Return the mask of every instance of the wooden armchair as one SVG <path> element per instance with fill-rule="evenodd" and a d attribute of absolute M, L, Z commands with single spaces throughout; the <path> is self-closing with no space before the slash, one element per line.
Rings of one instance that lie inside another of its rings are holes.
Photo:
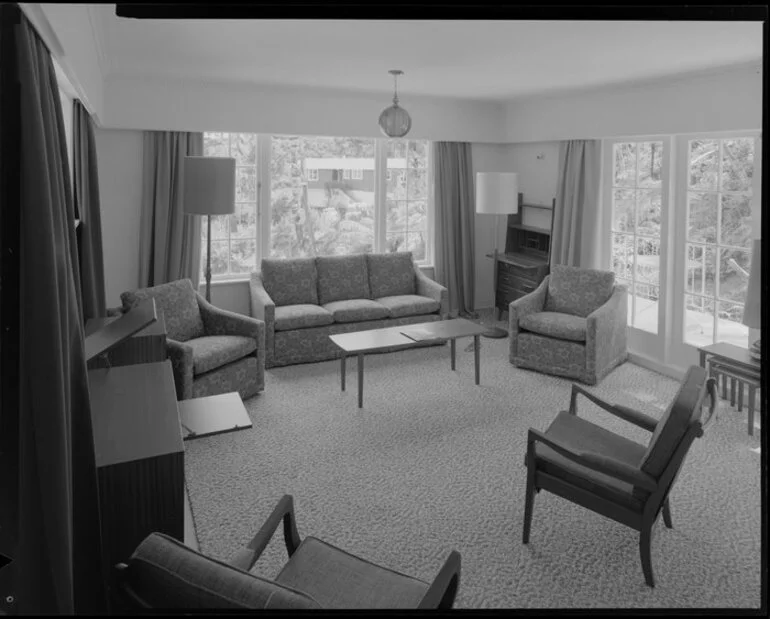
<path fill-rule="evenodd" d="M 127 563 L 116 565 L 117 588 L 130 607 L 138 609 L 284 609 L 351 608 L 364 609 L 387 608 L 452 608 L 459 584 L 461 561 L 459 552 L 452 551 L 434 580 L 429 583 L 371 563 L 313 537 L 300 538 L 296 527 L 292 495 L 284 495 L 250 543 L 226 563 L 208 558 L 164 534 L 153 533 L 142 542 Z M 289 559 L 274 581 L 264 579 L 249 573 L 281 523 Z"/>
<path fill-rule="evenodd" d="M 560 412 L 545 432 L 529 429 L 526 460 L 527 472 L 523 542 L 527 544 L 529 540 L 535 493 L 544 489 L 640 532 L 640 555 L 646 583 L 653 588 L 654 582 L 650 551 L 653 527 L 661 510 L 665 526 L 672 528 L 669 494 L 691 445 L 716 418 L 717 391 L 715 382 L 702 367 L 691 365 L 673 402 L 659 421 L 625 406 L 607 403 L 577 385 L 573 385 L 569 412 Z M 577 416 L 577 397 L 579 393 L 615 416 L 652 432 L 650 444 L 645 446 L 620 436 Z M 701 420 L 703 402 L 707 392 L 710 397 L 708 418 Z"/>

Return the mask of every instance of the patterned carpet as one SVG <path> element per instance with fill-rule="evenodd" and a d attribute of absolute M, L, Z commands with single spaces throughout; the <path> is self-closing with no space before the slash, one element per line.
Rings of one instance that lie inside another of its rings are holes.
<path fill-rule="evenodd" d="M 456 373 L 450 370 L 448 345 L 366 357 L 364 409 L 357 409 L 355 363 L 348 363 L 348 391 L 340 393 L 338 361 L 269 369 L 264 393 L 245 402 L 254 428 L 186 442 L 186 473 L 191 505 L 201 552 L 225 560 L 252 537 L 283 493 L 294 494 L 300 536 L 311 534 L 373 561 L 428 581 L 434 577 L 451 548 L 462 554 L 462 578 L 455 608 L 759 608 L 761 583 L 760 564 L 761 520 L 759 433 L 747 436 L 746 413 L 725 407 L 707 435 L 695 442 L 671 495 L 672 531 L 657 522 L 651 551 L 657 584 L 652 590 L 643 582 L 637 532 L 545 492 L 536 495 L 530 545 L 521 545 L 527 428 L 545 429 L 558 410 L 567 408 L 571 381 L 513 368 L 507 360 L 507 340 L 482 339 L 481 386 L 474 386 L 472 353 L 460 339 Z M 626 362 L 591 391 L 609 400 L 626 403 L 658 418 L 678 388 L 676 381 Z M 646 442 L 645 432 L 616 419 L 581 398 L 579 414 L 631 439 Z M 281 528 L 255 567 L 254 572 L 272 579 L 286 560 Z"/>

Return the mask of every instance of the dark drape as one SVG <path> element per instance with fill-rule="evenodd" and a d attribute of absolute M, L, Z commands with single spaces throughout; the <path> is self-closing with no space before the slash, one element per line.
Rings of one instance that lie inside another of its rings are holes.
<path fill-rule="evenodd" d="M 153 286 L 180 279 L 189 278 L 197 290 L 200 277 L 201 217 L 185 216 L 183 200 L 183 169 L 185 156 L 201 156 L 203 152 L 203 133 L 145 131 L 144 136 L 143 169 L 143 186 L 140 243 L 140 276 L 139 287 Z"/>
<path fill-rule="evenodd" d="M 3 208 L 19 208 L 20 270 L 18 301 L 20 307 L 19 406 L 16 411 L 3 410 L 3 415 L 18 414 L 18 536 L 14 560 L 15 612 L 22 614 L 94 613 L 104 611 L 106 598 L 101 561 L 97 484 L 84 347 L 83 326 L 72 198 L 63 119 L 55 72 L 50 54 L 16 4 L 2 14 L 19 22 L 13 30 L 15 59 L 3 58 L 2 71 L 13 71 L 19 80 L 20 114 L 16 120 L 20 129 L 19 164 L 19 201 L 15 204 L 3 204 Z"/>
<path fill-rule="evenodd" d="M 474 240 L 475 202 L 471 147 L 470 143 L 434 142 L 432 155 L 435 190 L 435 279 L 448 288 L 450 302 L 450 310 L 461 315 L 474 315 L 474 291 L 475 269 Z"/>
<path fill-rule="evenodd" d="M 81 289 L 84 319 L 106 316 L 106 304 L 98 173 L 93 121 L 88 112 L 79 100 L 75 100 L 73 112 L 73 147 L 74 205 L 80 219 L 80 265 Z"/>

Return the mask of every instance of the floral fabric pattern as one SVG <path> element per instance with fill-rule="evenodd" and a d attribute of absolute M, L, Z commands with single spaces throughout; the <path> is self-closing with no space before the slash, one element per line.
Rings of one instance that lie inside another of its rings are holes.
<path fill-rule="evenodd" d="M 521 319 L 519 323 L 521 329 L 556 338 L 581 342 L 585 342 L 587 323 L 586 319 L 579 316 L 554 312 L 540 312 L 528 315 Z"/>
<path fill-rule="evenodd" d="M 253 356 L 249 356 L 214 371 L 209 372 L 196 378 L 192 386 L 192 397 L 204 397 L 237 391 L 243 400 L 252 397 L 264 389 L 264 372 L 259 371 L 257 359 Z"/>
<path fill-rule="evenodd" d="M 266 259 L 261 261 L 261 272 L 264 287 L 276 306 L 307 304 L 318 305 L 318 275 L 315 258 L 281 259 Z"/>
<path fill-rule="evenodd" d="M 563 265 L 555 265 L 551 271 L 544 311 L 555 312 L 577 315 L 584 318 L 607 302 L 613 292 L 615 275 L 613 271 L 607 271 L 574 267 Z"/>
<path fill-rule="evenodd" d="M 323 305 L 323 308 L 333 316 L 334 322 L 340 323 L 357 322 L 386 318 L 390 317 L 390 312 L 388 308 L 372 300 L 366 299 L 351 299 L 332 302 Z"/>
<path fill-rule="evenodd" d="M 318 274 L 318 303 L 322 306 L 335 301 L 355 299 L 371 299 L 366 254 L 352 254 L 354 255 L 316 257 L 316 266 Z"/>
<path fill-rule="evenodd" d="M 288 305 L 275 308 L 275 331 L 283 331 L 293 329 L 327 325 L 333 323 L 334 319 L 331 313 L 318 305 L 302 304 L 297 305 Z"/>
<path fill-rule="evenodd" d="M 149 298 L 155 298 L 157 312 L 163 314 L 168 337 L 181 342 L 204 335 L 204 327 L 198 304 L 197 294 L 193 287 L 190 279 L 183 279 L 152 287 L 128 291 L 121 294 L 121 300 L 125 310 L 129 310 L 142 300 Z"/>
<path fill-rule="evenodd" d="M 427 297 L 410 294 L 403 295 L 389 296 L 375 299 L 376 302 L 386 307 L 389 311 L 392 318 L 398 318 L 406 316 L 410 316 L 435 313 L 440 310 L 441 306 L 439 301 Z"/>
<path fill-rule="evenodd" d="M 366 254 L 368 268 L 369 282 L 372 298 L 377 298 L 404 295 L 415 295 L 415 268 L 411 252 L 398 252 L 383 254 Z"/>
<path fill-rule="evenodd" d="M 189 340 L 186 344 L 191 347 L 193 352 L 193 375 L 197 376 L 215 369 L 242 358 L 256 350 L 258 342 L 253 338 L 235 335 L 220 335 L 216 336 L 206 336 Z"/>

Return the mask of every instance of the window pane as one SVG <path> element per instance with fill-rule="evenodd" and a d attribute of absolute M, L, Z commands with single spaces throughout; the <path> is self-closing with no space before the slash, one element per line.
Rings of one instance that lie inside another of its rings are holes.
<path fill-rule="evenodd" d="M 413 168 L 419 168 L 423 169 L 427 168 L 427 155 L 428 145 L 427 141 L 417 140 L 410 140 L 408 144 L 408 167 Z"/>
<path fill-rule="evenodd" d="M 660 237 L 661 221 L 661 194 L 660 190 L 640 190 L 638 193 L 638 205 L 637 209 L 638 217 L 638 222 L 636 230 L 638 234 L 642 234 Z"/>
<path fill-rule="evenodd" d="M 704 346 L 714 343 L 713 339 L 714 319 L 714 300 L 707 298 L 688 295 L 685 295 L 685 320 L 684 339 L 686 343 L 696 346 Z"/>
<path fill-rule="evenodd" d="M 230 273 L 250 273 L 256 269 L 256 240 L 234 240 L 231 242 L 230 269 Z"/>
<path fill-rule="evenodd" d="M 636 265 L 636 278 L 637 282 L 644 282 L 658 285 L 660 274 L 660 241 L 656 239 L 637 238 Z"/>
<path fill-rule="evenodd" d="M 385 252 L 391 253 L 401 251 L 405 251 L 406 243 L 406 235 L 403 233 L 399 233 L 395 234 L 386 234 L 386 245 Z"/>
<path fill-rule="evenodd" d="M 614 190 L 613 195 L 613 230 L 621 232 L 634 232 L 635 191 L 631 190 Z"/>
<path fill-rule="evenodd" d="M 743 305 L 729 302 L 720 302 L 718 304 L 718 314 L 717 337 L 718 341 L 724 341 L 742 347 L 747 347 L 749 334 L 748 327 L 742 324 L 743 312 Z"/>
<path fill-rule="evenodd" d="M 231 135 L 230 155 L 236 159 L 236 165 L 245 165 L 256 166 L 256 135 L 251 133 L 235 133 Z"/>
<path fill-rule="evenodd" d="M 216 240 L 229 239 L 230 215 L 211 216 L 211 226 L 212 240 Z M 204 217 L 201 224 L 203 228 L 207 228 L 206 218 Z M 205 230 L 203 239 L 205 240 Z"/>
<path fill-rule="evenodd" d="M 228 241 L 216 241 L 212 240 L 211 245 L 211 270 L 212 276 L 226 274 L 228 267 L 228 253 L 229 245 Z M 202 264 L 202 272 L 205 273 L 206 255 L 206 249 L 204 245 L 201 252 Z"/>
<path fill-rule="evenodd" d="M 236 167 L 236 202 L 252 202 L 256 201 L 256 168 L 252 167 Z"/>
<path fill-rule="evenodd" d="M 627 186 L 632 187 L 636 185 L 636 145 L 633 143 L 620 143 L 614 145 L 614 186 Z"/>
<path fill-rule="evenodd" d="M 206 132 L 204 135 L 204 156 L 211 157 L 229 157 L 229 133 L 213 132 Z"/>
<path fill-rule="evenodd" d="M 716 243 L 717 205 L 717 194 L 713 193 L 692 193 L 688 192 L 688 225 L 687 240 L 711 243 Z"/>
<path fill-rule="evenodd" d="M 231 238 L 243 238 L 256 239 L 257 234 L 256 225 L 256 204 L 237 204 L 235 213 L 231 219 Z"/>
<path fill-rule="evenodd" d="M 632 325 L 638 328 L 653 333 L 658 333 L 658 311 L 660 291 L 659 286 L 637 281 L 634 287 L 636 297 L 635 314 Z"/>
<path fill-rule="evenodd" d="M 689 186 L 692 189 L 707 190 L 717 191 L 718 187 L 718 167 L 719 147 L 718 140 L 690 140 L 689 163 Z"/>
<path fill-rule="evenodd" d="M 626 288 L 628 297 L 627 304 L 627 324 L 633 324 L 633 305 L 632 301 L 631 296 L 633 292 L 633 285 L 630 280 L 616 277 L 615 281 L 617 285 L 622 285 Z"/>
<path fill-rule="evenodd" d="M 749 195 L 743 194 L 722 195 L 722 206 L 720 230 L 720 243 L 736 247 L 750 248 L 752 239 L 751 199 Z"/>
<path fill-rule="evenodd" d="M 407 250 L 412 252 L 413 256 L 413 260 L 425 260 L 425 241 L 424 234 L 420 232 L 412 233 L 407 234 L 406 242 L 407 244 Z"/>
<path fill-rule="evenodd" d="M 632 235 L 619 234 L 613 233 L 613 270 L 618 278 L 630 280 L 632 276 L 632 272 L 634 255 L 634 240 Z"/>
<path fill-rule="evenodd" d="M 722 191 L 750 191 L 752 187 L 752 180 L 754 165 L 753 158 L 754 142 L 753 138 L 723 139 L 722 178 Z"/>
<path fill-rule="evenodd" d="M 408 230 L 407 203 L 406 201 L 389 200 L 387 200 L 386 225 L 386 234 L 399 234 L 404 233 Z"/>
<path fill-rule="evenodd" d="M 404 164 L 396 167 L 406 167 L 408 140 L 396 139 L 389 139 L 387 145 L 387 157 L 397 159 L 403 160 Z"/>
<path fill-rule="evenodd" d="M 713 296 L 715 292 L 716 252 L 715 248 L 698 245 L 687 244 L 687 257 L 685 287 L 686 291 L 698 294 L 709 295 Z"/>
<path fill-rule="evenodd" d="M 393 169 L 391 172 L 391 178 L 387 182 L 387 199 L 407 199 L 407 174 L 406 170 Z"/>
<path fill-rule="evenodd" d="M 663 147 L 662 142 L 644 142 L 638 144 L 639 170 L 638 186 L 642 187 L 660 187 L 661 183 L 661 164 Z"/>
<path fill-rule="evenodd" d="M 719 298 L 744 303 L 748 285 L 749 265 L 749 252 L 737 250 L 720 250 Z"/>
<path fill-rule="evenodd" d="M 427 199 L 428 188 L 427 183 L 427 170 L 409 169 L 407 172 L 407 198 L 411 200 L 422 200 Z"/>

